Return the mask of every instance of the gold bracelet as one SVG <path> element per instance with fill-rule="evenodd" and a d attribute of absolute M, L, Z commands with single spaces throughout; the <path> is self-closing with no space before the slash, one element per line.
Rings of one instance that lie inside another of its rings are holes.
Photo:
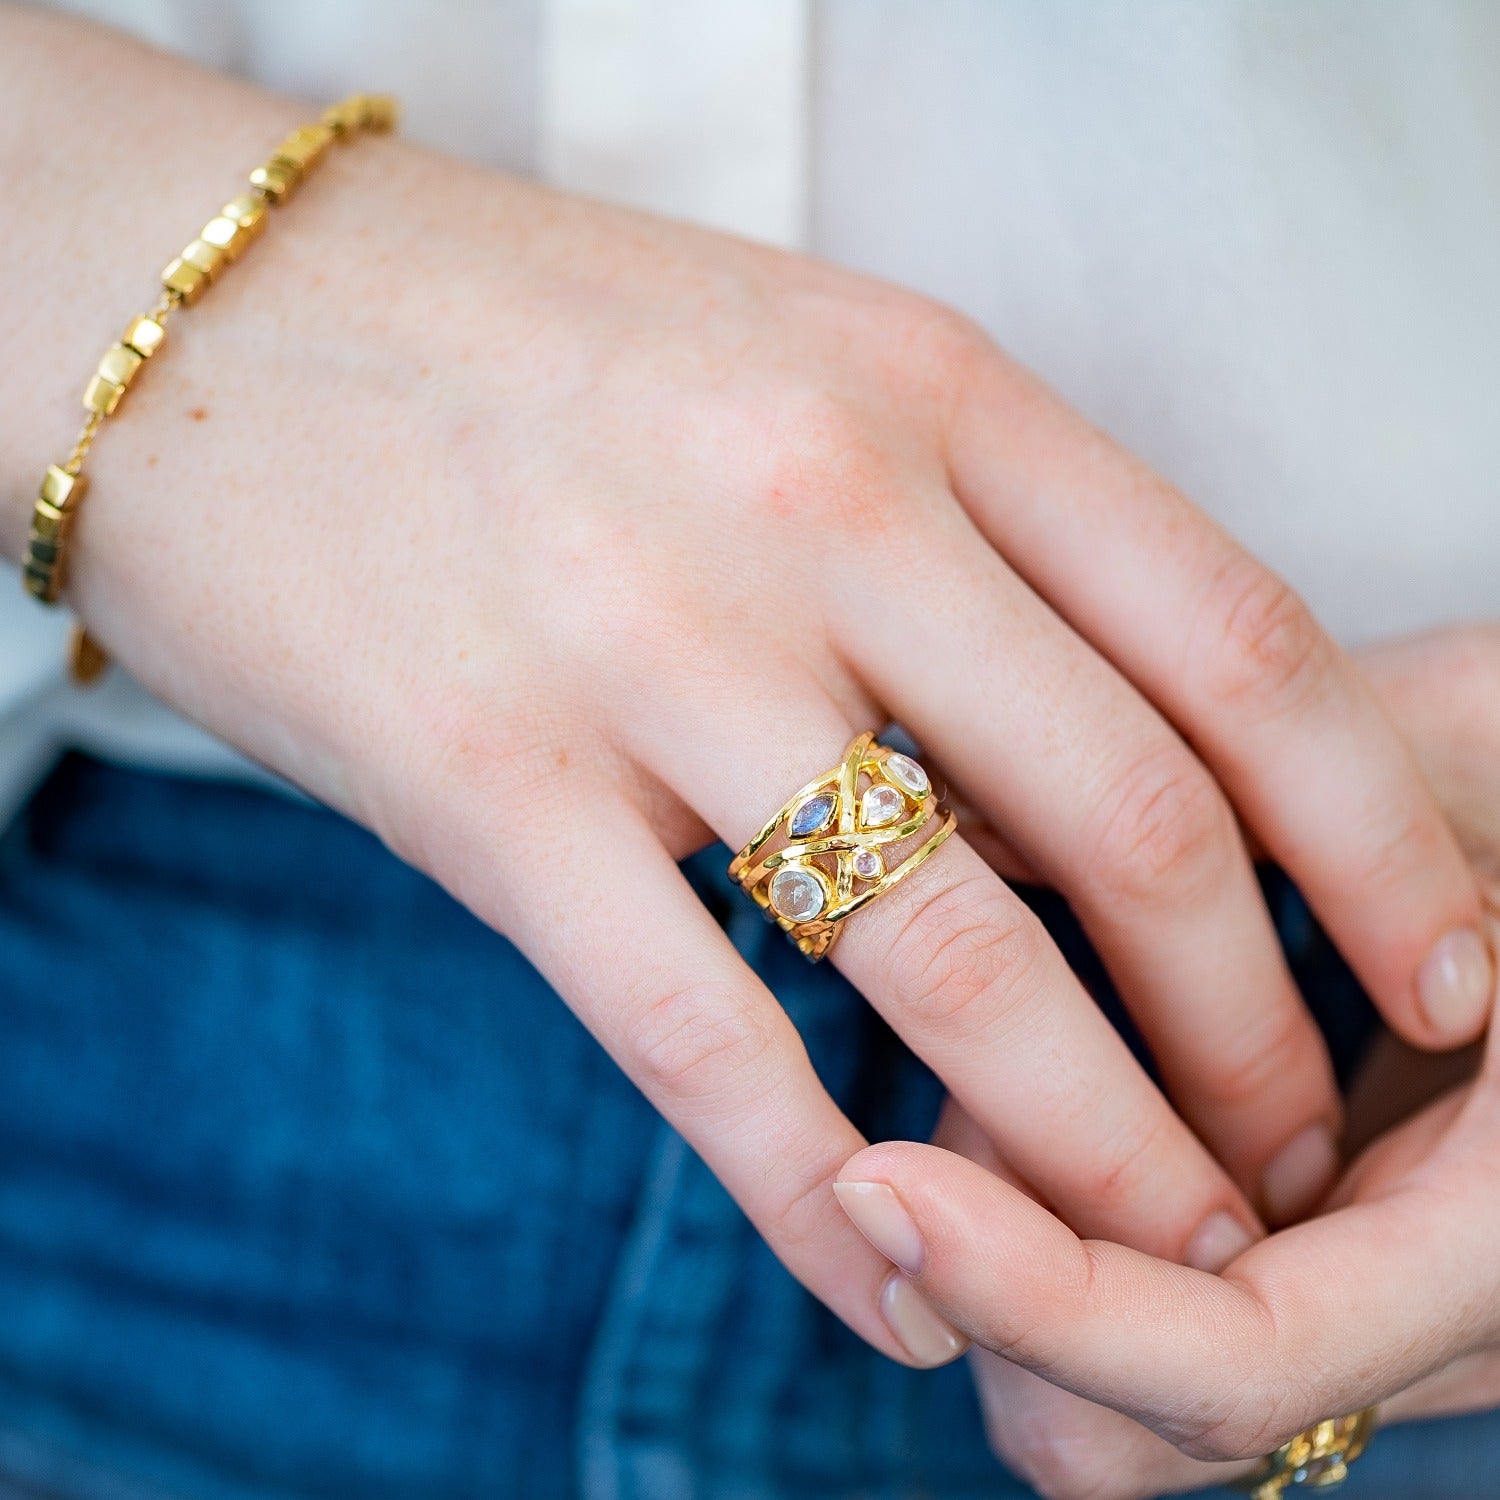
<path fill-rule="evenodd" d="M 66 583 L 67 543 L 88 486 L 83 464 L 104 421 L 113 414 L 141 368 L 161 347 L 169 318 L 179 307 L 192 306 L 226 266 L 236 260 L 265 227 L 267 210 L 285 202 L 335 141 L 347 141 L 360 132 L 388 132 L 396 125 L 397 105 L 390 96 L 359 94 L 329 107 L 318 122 L 295 129 L 276 149 L 269 161 L 249 174 L 250 191 L 229 202 L 161 273 L 162 294 L 149 312 L 134 319 L 103 357 L 81 397 L 87 416 L 74 447 L 64 463 L 47 467 L 34 507 L 21 581 L 29 594 L 49 605 L 57 603 Z M 70 671 L 80 685 L 95 680 L 108 665 L 105 653 L 81 626 L 75 628 L 70 649 Z"/>

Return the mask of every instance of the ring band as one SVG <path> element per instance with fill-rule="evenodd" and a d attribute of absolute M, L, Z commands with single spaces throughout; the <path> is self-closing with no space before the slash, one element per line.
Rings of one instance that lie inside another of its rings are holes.
<path fill-rule="evenodd" d="M 1354 1415 L 1326 1420 L 1302 1432 L 1267 1457 L 1256 1471 L 1235 1486 L 1250 1493 L 1251 1500 L 1276 1500 L 1286 1491 L 1297 1487 L 1333 1488 L 1347 1479 L 1350 1465 L 1366 1450 L 1375 1429 L 1376 1408 L 1370 1407 Z"/>
<path fill-rule="evenodd" d="M 938 801 L 926 772 L 912 758 L 876 743 L 874 732 L 864 732 L 851 742 L 841 763 L 801 788 L 732 860 L 728 872 L 814 962 L 828 953 L 848 916 L 878 898 L 924 863 L 956 829 L 958 819 Z M 940 824 L 921 844 L 893 865 L 887 863 L 897 846 L 924 833 L 936 819 Z"/>

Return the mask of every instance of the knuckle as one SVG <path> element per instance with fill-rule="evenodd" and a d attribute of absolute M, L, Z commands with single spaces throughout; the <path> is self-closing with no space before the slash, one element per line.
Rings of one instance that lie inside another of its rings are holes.
<path fill-rule="evenodd" d="M 1316 1407 L 1316 1402 L 1290 1372 L 1275 1380 L 1266 1379 L 1260 1370 L 1250 1372 L 1199 1409 L 1179 1413 L 1165 1434 L 1189 1457 L 1221 1463 L 1255 1460 L 1274 1450 L 1306 1422 L 1296 1414 Z"/>
<path fill-rule="evenodd" d="M 1285 712 L 1309 700 L 1330 681 L 1336 650 L 1307 607 L 1287 583 L 1246 554 L 1236 553 L 1214 582 L 1209 617 L 1217 622 L 1206 658 L 1207 691 L 1215 703 L 1245 706 L 1264 714 Z"/>
<path fill-rule="evenodd" d="M 874 424 L 853 402 L 821 391 L 793 391 L 777 394 L 777 412 L 765 444 L 770 455 L 759 486 L 761 508 L 775 520 L 826 533 L 876 538 L 896 526 L 902 489 L 891 458 L 874 438 Z"/>
<path fill-rule="evenodd" d="M 1240 1409 L 1208 1419 L 1195 1427 L 1193 1434 L 1180 1442 L 1179 1447 L 1191 1457 L 1217 1463 L 1251 1461 L 1275 1450 L 1283 1440 L 1282 1429 L 1264 1407 L 1258 1410 Z"/>
<path fill-rule="evenodd" d="M 1140 1200 L 1144 1184 L 1158 1172 L 1168 1144 L 1169 1116 L 1158 1113 L 1136 1123 L 1132 1129 L 1112 1140 L 1109 1153 L 1098 1157 L 1091 1165 L 1083 1187 L 1088 1201 L 1107 1216 L 1122 1208 L 1127 1211 Z"/>
<path fill-rule="evenodd" d="M 1237 839 L 1231 810 L 1212 780 L 1185 749 L 1173 742 L 1152 750 L 1112 783 L 1096 815 L 1097 832 L 1090 842 L 1089 872 L 1093 882 L 1110 898 L 1146 905 L 1180 901 L 1229 868 Z"/>
<path fill-rule="evenodd" d="M 976 361 L 992 358 L 996 350 L 991 338 L 973 319 L 947 304 L 920 297 L 910 299 L 896 316 L 896 325 L 885 341 L 898 355 L 907 378 L 950 391 L 955 382 L 960 383 Z"/>
<path fill-rule="evenodd" d="M 1346 876 L 1351 888 L 1360 889 L 1370 900 L 1387 900 L 1409 889 L 1414 879 L 1419 880 L 1453 860 L 1453 835 L 1439 812 L 1426 799 L 1386 796 L 1378 805 L 1370 808 L 1357 853 Z"/>
<path fill-rule="evenodd" d="M 1494 702 L 1500 695 L 1500 621 L 1468 621 L 1445 629 L 1440 637 L 1445 647 L 1444 664 L 1454 690 L 1464 695 L 1481 694 L 1481 701 Z"/>
<path fill-rule="evenodd" d="M 815 1163 L 805 1169 L 788 1174 L 788 1187 L 774 1199 L 767 1210 L 766 1233 L 782 1254 L 815 1245 L 848 1225 L 832 1189 L 843 1160 Z"/>
<path fill-rule="evenodd" d="M 699 982 L 669 991 L 646 1004 L 630 1023 L 627 1050 L 646 1090 L 687 1105 L 696 1101 L 733 1099 L 761 1086 L 756 1067 L 776 1045 L 772 1027 L 748 998 L 731 985 L 720 982 Z"/>
<path fill-rule="evenodd" d="M 1309 1020 L 1290 995 L 1285 1002 L 1257 1008 L 1241 1031 L 1223 1036 L 1209 1064 L 1202 1065 L 1193 1086 L 1209 1104 L 1231 1112 L 1268 1098 L 1285 1080 L 1309 1076 L 1308 1061 L 1320 1056 Z"/>
<path fill-rule="evenodd" d="M 1007 1010 L 1031 989 L 1043 963 L 1045 938 L 1037 919 L 992 878 L 974 874 L 946 887 L 917 909 L 905 921 L 891 944 L 888 959 L 895 986 L 908 1015 L 938 1032 L 972 1032 Z M 974 1014 L 982 1002 L 987 1015 L 982 1022 Z"/>

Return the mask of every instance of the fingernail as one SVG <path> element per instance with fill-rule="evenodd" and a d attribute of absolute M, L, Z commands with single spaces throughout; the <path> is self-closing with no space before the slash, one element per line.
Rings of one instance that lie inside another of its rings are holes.
<path fill-rule="evenodd" d="M 926 1368 L 949 1363 L 967 1349 L 967 1340 L 933 1309 L 917 1289 L 898 1272 L 894 1272 L 887 1280 L 880 1294 L 881 1311 L 892 1332 L 914 1361 Z"/>
<path fill-rule="evenodd" d="M 1216 1274 L 1238 1257 L 1254 1243 L 1254 1237 L 1239 1221 L 1226 1211 L 1216 1211 L 1203 1221 L 1189 1242 L 1184 1255 L 1184 1263 L 1189 1267 Z"/>
<path fill-rule="evenodd" d="M 1467 927 L 1448 933 L 1436 943 L 1423 962 L 1418 975 L 1418 992 L 1422 1007 L 1431 1023 L 1447 1036 L 1467 1035 L 1480 1027 L 1493 997 L 1494 973 L 1488 947 L 1478 932 Z"/>
<path fill-rule="evenodd" d="M 1311 1208 L 1327 1192 L 1339 1168 L 1339 1152 L 1331 1131 L 1325 1125 L 1315 1124 L 1304 1129 L 1277 1155 L 1266 1169 L 1263 1180 L 1263 1194 L 1270 1217 L 1276 1224 L 1291 1221 Z"/>
<path fill-rule="evenodd" d="M 891 1187 L 880 1182 L 835 1182 L 834 1191 L 848 1217 L 878 1252 L 910 1274 L 919 1274 L 925 1260 L 925 1247 L 916 1225 Z"/>

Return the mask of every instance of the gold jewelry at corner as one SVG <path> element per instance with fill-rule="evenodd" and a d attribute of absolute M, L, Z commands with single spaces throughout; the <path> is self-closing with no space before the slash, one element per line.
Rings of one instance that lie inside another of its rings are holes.
<path fill-rule="evenodd" d="M 938 802 L 925 770 L 910 757 L 877 744 L 871 731 L 852 740 L 841 764 L 803 786 L 733 859 L 728 872 L 789 935 L 804 954 L 815 961 L 828 954 L 846 918 L 880 896 L 923 864 L 955 830 L 958 819 Z M 925 832 L 936 819 L 940 825 L 914 850 L 900 858 L 897 847 Z"/>
<path fill-rule="evenodd" d="M 276 149 L 269 161 L 249 174 L 250 190 L 229 202 L 163 271 L 161 296 L 149 312 L 132 320 L 119 340 L 104 355 L 81 397 L 87 415 L 72 451 L 62 464 L 48 467 L 34 505 L 22 580 L 27 591 L 45 604 L 57 603 L 66 584 L 67 545 L 88 485 L 83 464 L 104 421 L 113 414 L 143 365 L 151 360 L 164 341 L 168 322 L 178 308 L 193 305 L 227 265 L 236 260 L 265 227 L 267 210 L 285 202 L 335 141 L 347 141 L 360 132 L 387 132 L 395 127 L 398 106 L 388 95 L 355 95 L 325 110 L 319 121 L 296 129 Z M 69 665 L 75 681 L 83 685 L 99 677 L 109 662 L 104 650 L 80 627 L 74 629 Z"/>
<path fill-rule="evenodd" d="M 1354 1415 L 1326 1420 L 1302 1432 L 1266 1458 L 1258 1469 L 1235 1487 L 1248 1491 L 1252 1500 L 1276 1500 L 1287 1491 L 1296 1488 L 1333 1488 L 1347 1479 L 1350 1465 L 1367 1449 L 1376 1425 L 1376 1410 L 1373 1406 Z"/>

